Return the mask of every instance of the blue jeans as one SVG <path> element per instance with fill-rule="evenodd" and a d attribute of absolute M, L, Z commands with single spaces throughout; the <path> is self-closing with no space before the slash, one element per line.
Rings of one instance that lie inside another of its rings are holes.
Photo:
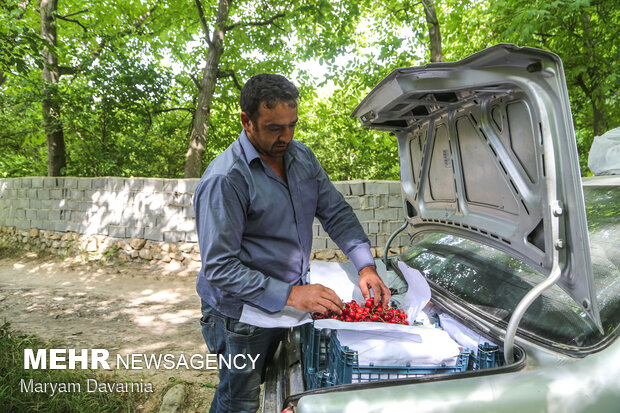
<path fill-rule="evenodd" d="M 202 300 L 202 314 L 201 323 L 203 336 L 211 354 L 222 355 L 226 360 L 233 359 L 235 355 L 245 355 L 236 368 L 234 364 L 229 368 L 225 365 L 220 365 L 219 376 L 220 381 L 214 397 L 211 404 L 210 413 L 233 412 L 231 413 L 256 412 L 259 407 L 260 385 L 264 378 L 264 372 L 267 365 L 273 357 L 279 343 L 285 337 L 286 329 L 272 328 L 262 328 L 243 323 L 223 315 Z M 258 356 L 253 367 L 248 355 L 253 359 Z"/>

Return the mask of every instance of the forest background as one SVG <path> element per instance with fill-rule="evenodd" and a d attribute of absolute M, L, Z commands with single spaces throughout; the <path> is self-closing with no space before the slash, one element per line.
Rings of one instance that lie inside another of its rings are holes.
<path fill-rule="evenodd" d="M 295 137 L 312 148 L 332 180 L 371 179 L 399 179 L 396 140 L 385 133 L 364 129 L 350 114 L 364 96 L 394 68 L 421 65 L 431 61 L 454 61 L 501 41 L 546 49 L 558 54 L 564 62 L 583 176 L 588 175 L 587 156 L 593 138 L 620 124 L 618 96 L 620 9 L 615 1 L 605 0 L 334 0 L 0 0 L 0 177 L 36 176 L 98 176 L 199 177 L 210 161 L 240 135 L 238 99 L 241 86 L 252 75 L 262 72 L 280 73 L 292 79 L 301 90 L 300 117 Z"/>

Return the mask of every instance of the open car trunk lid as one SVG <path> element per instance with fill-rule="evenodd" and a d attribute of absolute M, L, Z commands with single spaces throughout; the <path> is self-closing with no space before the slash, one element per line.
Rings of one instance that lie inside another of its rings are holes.
<path fill-rule="evenodd" d="M 457 62 L 433 63 L 420 67 L 396 69 L 377 85 L 352 114 L 368 127 L 390 132 L 397 137 L 404 208 L 409 232 L 437 231 L 459 235 L 490 245 L 524 261 L 545 275 L 549 275 L 555 265 L 561 273 L 557 282 L 600 328 L 600 321 L 595 293 L 578 156 L 562 63 L 556 54 L 536 49 L 499 44 Z"/>

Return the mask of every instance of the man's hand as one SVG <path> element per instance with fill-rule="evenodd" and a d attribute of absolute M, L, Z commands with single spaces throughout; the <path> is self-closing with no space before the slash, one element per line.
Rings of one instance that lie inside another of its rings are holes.
<path fill-rule="evenodd" d="M 337 314 L 342 314 L 343 303 L 336 293 L 331 289 L 319 284 L 307 284 L 309 285 L 293 286 L 287 300 L 286 305 L 291 306 L 305 312 L 318 312 L 322 314 L 327 314 L 329 310 Z"/>
<path fill-rule="evenodd" d="M 359 273 L 359 287 L 365 300 L 371 298 L 369 289 L 373 290 L 375 301 L 381 300 L 383 307 L 388 307 L 391 296 L 390 290 L 388 288 L 383 282 L 377 273 L 375 266 L 366 266 Z"/>

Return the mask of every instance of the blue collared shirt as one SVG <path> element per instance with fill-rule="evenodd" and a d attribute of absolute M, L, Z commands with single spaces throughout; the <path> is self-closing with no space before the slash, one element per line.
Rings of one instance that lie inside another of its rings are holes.
<path fill-rule="evenodd" d="M 314 217 L 318 218 L 326 232 L 351 261 L 358 271 L 367 266 L 375 264 L 370 249 L 370 243 L 351 207 L 331 182 L 311 150 L 297 141 L 292 141 L 284 157 L 287 182 L 281 179 L 261 158 L 243 130 L 238 140 L 233 143 L 210 164 L 200 180 L 194 195 L 194 206 L 202 266 L 197 278 L 197 292 L 208 304 L 228 317 L 239 318 L 244 304 L 249 304 L 271 313 L 283 310 L 292 286 L 305 283 L 312 246 Z"/>

